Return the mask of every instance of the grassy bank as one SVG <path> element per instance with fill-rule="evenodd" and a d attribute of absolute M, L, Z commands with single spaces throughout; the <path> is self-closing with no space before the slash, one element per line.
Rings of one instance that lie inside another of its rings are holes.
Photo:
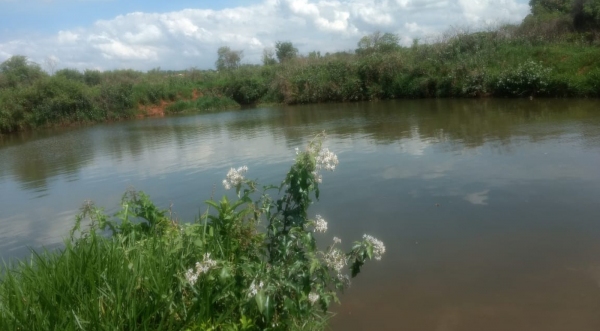
<path fill-rule="evenodd" d="M 193 223 L 183 223 L 171 218 L 169 210 L 159 210 L 144 193 L 129 192 L 123 197 L 121 210 L 114 216 L 108 216 L 89 202 L 84 205 L 69 239 L 62 250 L 33 254 L 31 259 L 5 266 L 0 272 L 0 330 L 322 330 L 327 323 L 329 307 L 367 260 L 380 259 L 385 250 L 383 243 L 366 234 L 362 240 L 343 246 L 351 248 L 345 253 L 340 249 L 341 241 L 326 234 L 328 224 L 322 217 L 308 213 L 311 201 L 317 199 L 323 171 L 334 169 L 338 163 L 336 155 L 321 147 L 321 141 L 315 140 L 303 151 L 297 153 L 296 160 L 280 186 L 262 186 L 255 181 L 245 179 L 246 167 L 230 170 L 223 182 L 225 188 L 235 191 L 236 199 L 223 198 L 219 201 L 207 201 L 208 210 Z M 325 250 L 318 249 L 317 240 L 330 243 Z"/>
<path fill-rule="evenodd" d="M 417 40 L 409 47 L 400 47 L 391 34 L 365 36 L 359 43 L 356 51 L 322 55 L 313 51 L 307 56 L 291 56 L 277 63 L 274 59 L 266 60 L 264 65 L 237 65 L 217 71 L 201 71 L 193 69 L 177 72 L 154 70 L 145 73 L 128 70 L 102 72 L 87 70 L 83 73 L 73 69 L 63 69 L 50 76 L 24 57 L 17 55 L 0 65 L 0 134 L 43 126 L 115 120 L 137 116 L 228 109 L 261 103 L 278 103 L 293 104 L 405 98 L 459 97 L 600 97 L 600 34 L 593 30 L 579 31 L 563 16 L 547 15 L 543 12 L 537 16 L 531 15 L 519 26 L 506 25 L 486 32 L 453 31 L 422 44 Z"/>

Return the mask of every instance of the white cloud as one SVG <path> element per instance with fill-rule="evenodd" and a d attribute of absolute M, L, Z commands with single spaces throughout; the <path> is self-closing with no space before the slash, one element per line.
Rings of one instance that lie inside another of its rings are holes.
<path fill-rule="evenodd" d="M 119 68 L 130 68 L 144 70 L 159 66 L 165 69 L 183 69 L 193 66 L 201 68 L 213 68 L 218 47 L 226 45 L 234 49 L 244 50 L 244 62 L 259 64 L 263 48 L 273 46 L 277 40 L 290 40 L 303 54 L 317 49 L 323 53 L 356 49 L 356 42 L 364 35 L 379 30 L 385 32 L 397 33 L 403 43 L 408 44 L 415 38 L 422 39 L 456 26 L 468 24 L 475 27 L 494 22 L 519 22 L 528 12 L 527 0 L 519 0 L 266 0 L 256 4 L 220 10 L 192 9 L 163 13 L 150 13 L 138 12 L 121 15 L 109 20 L 99 20 L 86 27 L 70 30 L 62 30 L 50 35 L 34 34 L 0 38 L 0 62 L 12 55 L 25 55 L 40 63 L 47 57 L 52 55 L 61 60 L 60 65 L 65 67 L 110 69 Z"/>
<path fill-rule="evenodd" d="M 70 44 L 75 42 L 79 39 L 79 35 L 70 31 L 59 31 L 57 37 L 59 45 L 60 44 Z"/>

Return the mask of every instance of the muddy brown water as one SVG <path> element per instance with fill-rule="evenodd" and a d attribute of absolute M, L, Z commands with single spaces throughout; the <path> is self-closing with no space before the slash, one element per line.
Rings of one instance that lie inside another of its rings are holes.
<path fill-rule="evenodd" d="M 324 130 L 329 134 L 325 145 L 338 154 L 340 164 L 334 173 L 325 173 L 320 200 L 309 212 L 323 215 L 329 222 L 329 231 L 319 238 L 326 243 L 338 235 L 346 246 L 366 232 L 385 241 L 387 251 L 382 261 L 369 263 L 342 296 L 331 323 L 333 330 L 430 330 L 434 331 L 527 330 L 600 330 L 600 100 L 493 100 L 418 100 L 264 108 L 180 117 L 170 117 L 29 133 L 0 138 L 0 259 L 28 256 L 28 248 L 59 247 L 83 201 L 88 199 L 114 213 L 123 192 L 130 187 L 147 192 L 161 207 L 171 207 L 180 220 L 191 220 L 204 208 L 202 201 L 225 193 L 220 184 L 229 167 L 249 166 L 248 176 L 266 183 L 278 183 L 293 161 L 295 147 L 301 148 L 316 133 Z"/>

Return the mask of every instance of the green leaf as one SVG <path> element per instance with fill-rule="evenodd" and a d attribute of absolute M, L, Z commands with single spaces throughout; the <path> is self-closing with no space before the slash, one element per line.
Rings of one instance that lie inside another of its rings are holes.
<path fill-rule="evenodd" d="M 361 267 L 364 263 L 363 261 L 356 259 L 351 268 L 352 270 L 352 277 L 356 277 L 360 272 Z"/>
<path fill-rule="evenodd" d="M 368 245 L 367 250 L 367 254 L 369 258 L 369 259 L 373 259 L 373 247 L 372 245 Z"/>
<path fill-rule="evenodd" d="M 231 272 L 230 268 L 226 267 L 223 267 L 221 270 L 220 274 L 220 278 L 223 280 L 227 279 L 231 277 Z"/>
<path fill-rule="evenodd" d="M 270 321 L 272 319 L 273 313 L 273 303 L 271 299 L 270 301 L 270 296 L 268 296 L 266 297 L 265 310 L 265 314 L 264 314 L 267 320 L 268 321 Z"/>
<path fill-rule="evenodd" d="M 256 301 L 259 312 L 264 315 L 263 313 L 265 309 L 267 296 L 266 298 L 264 291 L 260 290 L 255 296 L 255 301 Z"/>
<path fill-rule="evenodd" d="M 196 239 L 193 243 L 194 245 L 198 247 L 202 247 L 203 245 L 203 243 L 201 239 Z"/>
<path fill-rule="evenodd" d="M 319 265 L 319 262 L 315 259 L 311 259 L 310 267 L 309 270 L 309 274 L 312 275 L 314 274 L 314 272 Z"/>
<path fill-rule="evenodd" d="M 217 209 L 218 211 L 219 207 L 219 204 L 212 200 L 206 200 L 205 203 Z"/>
<path fill-rule="evenodd" d="M 284 302 L 284 306 L 287 311 L 293 314 L 294 314 L 295 309 L 295 305 L 293 301 L 290 299 L 286 297 Z"/>

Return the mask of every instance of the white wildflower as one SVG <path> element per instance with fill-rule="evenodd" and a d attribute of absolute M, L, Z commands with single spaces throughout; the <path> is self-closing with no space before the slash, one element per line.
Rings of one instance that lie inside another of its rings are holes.
<path fill-rule="evenodd" d="M 308 298 L 311 304 L 313 304 L 318 300 L 320 296 L 317 294 L 313 292 L 310 292 L 308 296 Z"/>
<path fill-rule="evenodd" d="M 295 154 L 298 155 L 299 155 L 300 152 L 298 147 L 296 147 L 295 150 Z"/>
<path fill-rule="evenodd" d="M 347 263 L 347 260 L 345 254 L 341 251 L 339 249 L 333 248 L 328 253 L 324 254 L 323 258 L 326 265 L 330 268 L 335 270 L 335 271 L 339 273 L 344 267 Z"/>
<path fill-rule="evenodd" d="M 321 215 L 316 215 L 316 218 L 314 232 L 326 233 L 328 226 L 327 222 L 323 219 Z"/>
<path fill-rule="evenodd" d="M 186 272 L 185 277 L 188 282 L 193 286 L 197 281 L 199 276 L 203 273 L 207 273 L 212 268 L 216 267 L 217 263 L 215 260 L 210 259 L 210 253 L 205 253 L 202 262 L 196 262 L 195 266 L 195 270 L 193 269 L 188 269 Z"/>
<path fill-rule="evenodd" d="M 339 163 L 337 155 L 332 152 L 330 152 L 328 148 L 325 148 L 321 149 L 316 157 L 316 165 L 317 169 L 323 169 L 331 171 L 334 171 L 336 167 Z"/>
<path fill-rule="evenodd" d="M 210 268 L 206 265 L 200 262 L 196 262 L 195 266 L 196 268 L 196 273 L 199 275 L 203 273 L 204 273 L 208 272 Z"/>
<path fill-rule="evenodd" d="M 236 187 L 242 183 L 244 179 L 244 174 L 248 171 L 248 167 L 247 166 L 243 166 L 237 169 L 231 168 L 227 174 L 225 179 L 222 181 L 224 187 L 228 190 L 232 188 L 232 187 Z"/>
<path fill-rule="evenodd" d="M 340 244 L 342 242 L 340 238 L 336 237 L 334 237 L 333 240 L 334 244 Z"/>
<path fill-rule="evenodd" d="M 317 171 L 313 171 L 312 174 L 315 181 L 320 184 L 321 182 L 322 184 L 322 175 L 320 175 Z"/>
<path fill-rule="evenodd" d="M 210 268 L 214 268 L 217 264 L 218 263 L 214 260 L 210 259 L 210 253 L 205 253 L 203 257 L 203 263 Z"/>
<path fill-rule="evenodd" d="M 363 239 L 370 243 L 373 247 L 373 254 L 375 259 L 377 260 L 381 260 L 382 256 L 385 252 L 385 247 L 383 242 L 369 235 L 365 234 L 364 236 L 363 234 Z"/>
<path fill-rule="evenodd" d="M 198 278 L 198 274 L 193 271 L 195 270 L 191 269 L 188 269 L 185 275 L 186 280 L 193 286 L 196 282 Z"/>
<path fill-rule="evenodd" d="M 338 273 L 337 278 L 341 281 L 343 282 L 344 287 L 349 287 L 351 285 L 351 281 L 349 275 L 345 274 Z"/>
<path fill-rule="evenodd" d="M 205 253 L 203 257 L 203 261 L 201 262 L 197 262 L 196 265 L 196 273 L 199 275 L 207 272 L 211 269 L 215 267 L 217 264 L 217 262 L 211 259 L 210 258 L 210 253 Z"/>
<path fill-rule="evenodd" d="M 263 288 L 264 284 L 261 280 L 258 285 L 258 286 L 256 285 L 254 281 L 253 281 L 251 285 L 250 284 L 249 292 L 248 296 L 251 297 L 255 296 L 258 292 L 258 290 Z"/>

